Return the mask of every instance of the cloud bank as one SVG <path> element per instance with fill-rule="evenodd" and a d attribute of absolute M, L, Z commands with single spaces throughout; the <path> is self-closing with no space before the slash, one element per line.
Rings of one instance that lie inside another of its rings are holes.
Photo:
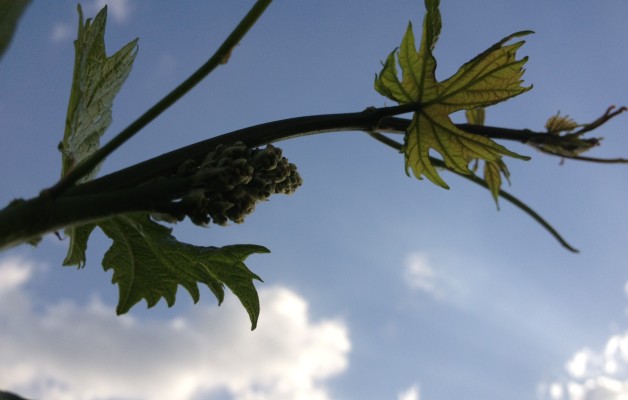
<path fill-rule="evenodd" d="M 325 383 L 347 369 L 351 345 L 347 328 L 342 321 L 335 319 L 313 321 L 309 319 L 307 301 L 287 288 L 275 287 L 261 290 L 262 313 L 258 330 L 251 332 L 247 317 L 235 297 L 228 298 L 221 308 L 197 305 L 177 318 L 168 320 L 142 320 L 128 316 L 116 317 L 111 307 L 94 298 L 82 306 L 68 299 L 45 305 L 34 304 L 31 293 L 25 286 L 37 268 L 32 264 L 16 258 L 0 260 L 0 388 L 14 391 L 28 397 L 52 400 L 138 399 L 162 400 L 193 399 L 217 393 L 236 399 L 330 399 Z"/>
<path fill-rule="evenodd" d="M 603 350 L 597 351 L 585 347 L 575 353 L 565 365 L 565 378 L 548 383 L 544 383 L 539 386 L 539 398 L 553 400 L 628 400 L 628 331 L 613 335 L 607 340 Z M 625 291 L 628 296 L 628 283 L 626 283 Z"/>
<path fill-rule="evenodd" d="M 575 353 L 565 365 L 566 378 L 549 383 L 540 385 L 539 397 L 543 399 L 556 400 L 628 400 L 628 332 L 611 336 L 607 341 L 603 351 L 596 352 L 588 348 L 584 348 Z"/>

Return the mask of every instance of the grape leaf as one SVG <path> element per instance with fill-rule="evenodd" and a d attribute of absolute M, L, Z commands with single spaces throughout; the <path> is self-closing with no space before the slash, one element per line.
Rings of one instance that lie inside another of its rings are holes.
<path fill-rule="evenodd" d="M 163 297 L 170 307 L 174 304 L 178 286 L 183 285 L 196 303 L 199 299 L 198 282 L 206 284 L 222 304 L 225 285 L 239 298 L 248 313 L 254 330 L 260 311 L 259 298 L 252 280 L 262 280 L 244 265 L 244 260 L 253 253 L 268 253 L 266 248 L 254 245 L 236 245 L 219 248 L 195 246 L 177 241 L 169 229 L 151 220 L 147 214 L 126 214 L 67 229 L 66 233 L 70 238 L 70 245 L 63 265 L 85 266 L 87 244 L 91 232 L 98 226 L 114 242 L 103 258 L 104 270 L 114 269 L 113 280 L 119 287 L 118 315 L 126 312 L 144 298 L 150 308 Z M 89 18 L 83 25 L 83 14 L 79 5 L 79 27 L 78 38 L 75 42 L 75 66 L 64 137 L 60 147 L 62 154 L 62 176 L 66 175 L 73 166 L 90 155 L 100 147 L 100 137 L 112 122 L 111 111 L 114 98 L 129 74 L 137 51 L 137 39 L 133 40 L 112 56 L 106 57 L 104 39 L 106 19 L 106 7 L 98 13 L 92 22 Z M 96 173 L 95 169 L 81 181 L 90 180 Z"/>
<path fill-rule="evenodd" d="M 465 111 L 465 116 L 469 124 L 480 125 L 484 125 L 485 121 L 485 108 L 481 107 Z"/>
<path fill-rule="evenodd" d="M 2 58 L 4 53 L 8 47 L 15 32 L 19 20 L 29 3 L 29 0 L 0 0 L 0 61 Z"/>
<path fill-rule="evenodd" d="M 484 180 L 498 208 L 499 208 L 499 199 L 502 180 L 502 175 L 509 181 L 510 172 L 502 159 L 494 161 L 484 161 Z M 481 107 L 465 111 L 465 116 L 469 124 L 478 125 L 484 125 L 485 119 L 485 108 Z"/>
<path fill-rule="evenodd" d="M 375 89 L 383 95 L 401 104 L 417 103 L 417 108 L 404 139 L 404 150 L 407 170 L 411 169 L 416 177 L 420 179 L 424 176 L 439 186 L 449 188 L 439 175 L 430 159 L 431 148 L 441 154 L 446 167 L 458 173 L 473 174 L 468 164 L 475 159 L 493 162 L 500 160 L 503 155 L 521 159 L 529 159 L 511 151 L 487 138 L 467 133 L 457 128 L 448 115 L 457 111 L 489 106 L 508 99 L 532 88 L 521 86 L 526 58 L 516 60 L 516 51 L 523 45 L 523 41 L 505 45 L 513 38 L 528 35 L 530 31 L 517 32 L 503 39 L 465 64 L 450 78 L 441 82 L 436 81 L 435 72 L 437 64 L 432 52 L 440 33 L 441 23 L 438 0 L 425 0 L 427 12 L 424 18 L 423 33 L 419 50 L 416 50 L 411 22 L 410 22 L 398 50 L 391 52 L 375 80 Z M 397 61 L 402 69 L 402 80 L 398 76 L 396 66 Z"/>
<path fill-rule="evenodd" d="M 88 238 L 94 228 L 98 227 L 114 242 L 103 258 L 103 266 L 105 270 L 114 269 L 112 282 L 119 285 L 119 302 L 117 308 L 117 314 L 127 313 L 132 306 L 145 299 L 149 307 L 153 306 L 163 297 L 170 307 L 174 304 L 178 285 L 182 285 L 190 294 L 196 303 L 200 298 L 197 282 L 205 283 L 218 299 L 219 305 L 224 299 L 224 286 L 228 287 L 239 299 L 249 315 L 254 330 L 260 313 L 259 297 L 252 281 L 261 279 L 247 268 L 243 262 L 252 253 L 269 253 L 268 249 L 255 245 L 233 245 L 220 248 L 196 246 L 180 242 L 171 234 L 171 230 L 151 220 L 147 213 L 132 213 L 101 220 L 94 224 L 87 224 L 76 228 L 64 265 L 75 265 L 84 266 Z"/>
<path fill-rule="evenodd" d="M 65 132 L 60 148 L 62 155 L 62 176 L 65 176 L 72 167 L 82 160 L 88 157 L 99 148 L 99 140 L 112 121 L 111 111 L 114 98 L 130 73 L 137 51 L 137 39 L 130 42 L 112 56 L 106 57 L 104 38 L 107 10 L 105 6 L 93 20 L 89 19 L 83 23 L 82 8 L 78 5 L 79 20 L 78 37 L 75 43 L 75 60 L 72 85 L 66 120 Z M 92 179 L 97 171 L 95 170 L 80 180 L 83 182 Z"/>
<path fill-rule="evenodd" d="M 112 56 L 106 57 L 104 38 L 107 13 L 107 7 L 103 8 L 93 20 L 89 19 L 83 23 L 83 14 L 80 4 L 78 8 L 79 17 L 78 36 L 75 42 L 75 60 L 72 85 L 66 118 L 66 124 L 63 140 L 59 146 L 62 153 L 62 176 L 66 175 L 73 166 L 90 155 L 100 147 L 100 138 L 112 122 L 112 107 L 114 98 L 130 73 L 137 51 L 137 39 L 133 40 Z M 70 245 L 63 265 L 77 265 L 81 267 L 85 265 L 85 251 L 88 239 L 95 225 L 66 228 L 65 233 L 70 239 Z M 94 170 L 80 181 L 83 182 L 92 179 L 98 171 Z"/>
<path fill-rule="evenodd" d="M 101 221 L 98 225 L 114 243 L 104 256 L 103 263 L 105 270 L 113 269 L 113 282 L 119 284 L 119 302 L 117 308 L 118 315 L 125 313 L 143 298 L 151 308 L 163 297 L 170 307 L 174 304 L 178 285 L 182 285 L 190 294 L 196 303 L 200 298 L 197 282 L 205 283 L 218 299 L 219 305 L 224 300 L 224 284 L 238 297 L 249 315 L 254 330 L 260 311 L 259 299 L 252 280 L 262 280 L 244 265 L 243 261 L 252 253 L 269 253 L 268 249 L 255 245 L 233 245 L 220 248 L 195 246 L 177 241 L 170 229 L 154 222 L 144 213 L 136 213 L 116 217 Z"/>
<path fill-rule="evenodd" d="M 487 184 L 488 188 L 491 193 L 494 200 L 499 209 L 499 202 L 498 204 L 499 197 L 502 181 L 501 174 L 509 181 L 510 173 L 505 163 L 501 160 L 497 160 L 495 161 L 485 161 L 484 168 L 484 179 Z"/>
<path fill-rule="evenodd" d="M 93 224 L 86 224 L 72 227 L 66 229 L 65 232 L 70 238 L 70 242 L 66 256 L 63 262 L 63 266 L 71 266 L 75 265 L 82 269 L 86 263 L 86 255 L 87 243 L 90 235 L 97 225 Z"/>
<path fill-rule="evenodd" d="M 561 132 L 567 132 L 571 131 L 580 126 L 580 125 L 567 115 L 562 117 L 559 112 L 555 115 L 550 117 L 547 121 L 545 125 L 546 130 L 548 133 L 557 135 Z"/>

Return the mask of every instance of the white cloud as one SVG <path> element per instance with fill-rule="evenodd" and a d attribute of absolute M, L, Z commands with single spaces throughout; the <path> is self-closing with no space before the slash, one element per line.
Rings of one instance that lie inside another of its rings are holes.
<path fill-rule="evenodd" d="M 261 290 L 262 314 L 257 330 L 251 332 L 246 314 L 236 299 L 230 296 L 220 308 L 197 305 L 181 316 L 170 320 L 145 320 L 128 316 L 116 317 L 111 307 L 94 298 L 84 305 L 66 300 L 47 305 L 34 304 L 24 285 L 35 271 L 35 267 L 17 259 L 0 259 L 0 324 L 2 328 L 0 338 L 0 387 L 31 397 L 53 400 L 130 399 L 171 400 L 190 399 L 217 391 L 230 394 L 235 399 L 329 399 L 324 382 L 346 370 L 351 346 L 346 326 L 341 321 L 333 319 L 313 321 L 309 318 L 307 301 L 287 288 L 274 287 Z"/>
<path fill-rule="evenodd" d="M 130 4 L 130 0 L 95 0 L 89 5 L 85 6 L 84 18 L 93 18 L 106 4 L 108 9 L 107 16 L 117 23 L 123 23 L 127 21 L 132 13 L 132 7 Z M 62 42 L 75 37 L 76 33 L 76 29 L 74 25 L 59 22 L 54 25 L 50 34 L 50 40 L 54 43 Z"/>
<path fill-rule="evenodd" d="M 95 0 L 90 9 L 90 10 L 94 15 L 102 9 L 106 4 L 108 8 L 107 12 L 108 16 L 112 17 L 115 22 L 122 23 L 126 22 L 130 16 L 132 11 L 132 8 L 130 4 L 130 0 Z"/>
<path fill-rule="evenodd" d="M 404 391 L 398 394 L 397 400 L 419 400 L 420 398 L 420 390 L 418 384 L 413 384 L 413 385 Z"/>
<path fill-rule="evenodd" d="M 9 258 L 4 261 L 0 270 L 0 297 L 5 293 L 12 291 L 19 287 L 24 285 L 30 278 L 32 274 L 33 266 L 31 263 L 25 262 L 17 258 Z"/>
<path fill-rule="evenodd" d="M 436 294 L 435 279 L 435 273 L 429 263 L 427 254 L 423 253 L 413 253 L 407 257 L 405 264 L 404 276 L 409 286 L 426 292 L 432 294 Z"/>
<path fill-rule="evenodd" d="M 613 335 L 606 342 L 604 349 L 596 352 L 588 348 L 584 348 L 576 352 L 565 365 L 566 377 L 552 382 L 539 385 L 539 398 L 554 400 L 628 400 L 628 330 L 623 333 Z M 623 288 L 628 296 L 628 281 Z"/>
<path fill-rule="evenodd" d="M 72 38 L 75 33 L 75 31 L 70 25 L 62 23 L 56 23 L 53 27 L 50 35 L 50 39 L 53 43 L 57 43 L 62 42 L 71 38 Z"/>
<path fill-rule="evenodd" d="M 623 333 L 609 338 L 603 351 L 595 352 L 587 348 L 581 350 L 575 353 L 565 365 L 566 377 L 547 384 L 541 385 L 539 397 L 543 399 L 560 400 L 628 400 L 628 332 Z"/>
<path fill-rule="evenodd" d="M 584 377 L 591 362 L 593 361 L 594 355 L 589 349 L 585 349 L 578 351 L 566 365 L 566 369 L 570 375 L 576 378 L 580 378 Z"/>

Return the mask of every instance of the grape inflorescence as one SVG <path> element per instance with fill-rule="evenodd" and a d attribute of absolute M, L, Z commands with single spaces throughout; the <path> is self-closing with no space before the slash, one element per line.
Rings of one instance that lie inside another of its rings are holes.
<path fill-rule="evenodd" d="M 281 149 L 269 144 L 264 148 L 251 148 L 240 141 L 230 145 L 219 145 L 204 158 L 200 165 L 195 160 L 188 160 L 179 167 L 179 176 L 193 176 L 194 182 L 193 189 L 178 202 L 183 212 L 196 225 L 207 225 L 211 223 L 224 226 L 230 221 L 237 223 L 244 222 L 245 217 L 254 211 L 256 203 L 267 199 L 273 194 L 292 194 L 303 182 L 296 166 L 283 157 Z"/>

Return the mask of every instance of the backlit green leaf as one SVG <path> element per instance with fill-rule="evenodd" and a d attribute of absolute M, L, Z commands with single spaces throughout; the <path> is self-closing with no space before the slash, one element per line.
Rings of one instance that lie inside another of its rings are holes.
<path fill-rule="evenodd" d="M 72 167 L 82 160 L 88 157 L 100 147 L 100 138 L 112 122 L 112 115 L 111 111 L 114 98 L 129 74 L 137 52 L 137 39 L 133 40 L 112 56 L 107 58 L 104 40 L 107 7 L 103 8 L 93 20 L 89 19 L 83 23 L 82 8 L 78 5 L 79 21 L 78 37 L 75 43 L 75 61 L 72 86 L 66 119 L 65 133 L 60 148 L 62 152 L 62 176 L 65 176 Z M 97 171 L 93 171 L 80 181 L 85 181 L 93 178 Z"/>
<path fill-rule="evenodd" d="M 580 126 L 580 125 L 567 115 L 563 116 L 558 113 L 550 117 L 546 122 L 545 127 L 548 133 L 557 135 L 561 132 L 568 132 L 573 130 Z"/>
<path fill-rule="evenodd" d="M 224 286 L 228 287 L 239 299 L 247 311 L 254 330 L 259 314 L 259 299 L 252 280 L 262 280 L 245 266 L 244 261 L 250 254 L 270 252 L 265 247 L 253 245 L 236 245 L 219 248 L 195 246 L 177 241 L 171 234 L 171 230 L 151 220 L 147 214 L 129 214 L 104 220 L 98 225 L 113 242 L 102 261 L 105 270 L 114 269 L 112 281 L 119 285 L 119 301 L 117 309 L 118 314 L 126 313 L 131 307 L 143 299 L 147 302 L 148 308 L 153 306 L 163 297 L 170 307 L 174 304 L 178 285 L 183 286 L 190 294 L 196 303 L 200 296 L 197 283 L 205 283 L 214 294 L 220 304 L 224 298 Z"/>
<path fill-rule="evenodd" d="M 496 161 L 485 161 L 484 168 L 484 179 L 494 199 L 496 204 L 498 205 L 499 195 L 502 182 L 501 175 L 503 175 L 508 181 L 510 174 L 506 165 L 501 159 Z"/>
<path fill-rule="evenodd" d="M 477 108 L 465 111 L 465 116 L 469 124 L 478 125 L 484 125 L 485 123 L 485 109 L 482 107 L 478 108 Z"/>
<path fill-rule="evenodd" d="M 443 187 L 448 188 L 446 184 L 440 177 L 430 160 L 429 150 L 433 149 L 442 155 L 446 167 L 456 172 L 466 174 L 473 174 L 468 164 L 477 158 L 486 161 L 495 161 L 500 160 L 502 155 L 508 155 L 519 158 L 523 157 L 509 151 L 502 146 L 487 138 L 477 135 L 470 134 L 457 128 L 446 113 L 436 110 L 429 112 L 420 111 L 416 112 L 406 135 L 405 146 L 406 165 L 413 170 L 416 177 L 424 175 L 433 182 Z"/>
<path fill-rule="evenodd" d="M 530 90 L 532 86 L 526 87 L 520 86 L 523 82 L 522 76 L 525 71 L 523 67 L 527 60 L 527 56 L 517 61 L 515 52 L 526 42 L 522 41 L 504 46 L 509 40 L 534 33 L 530 31 L 521 31 L 513 34 L 503 39 L 462 66 L 455 75 L 439 84 L 439 94 L 436 100 L 441 105 L 446 107 L 449 113 L 464 109 L 489 106 L 508 99 Z"/>
<path fill-rule="evenodd" d="M 495 201 L 496 204 L 499 208 L 499 199 L 502 180 L 502 175 L 509 181 L 510 174 L 505 163 L 501 159 L 494 161 L 484 161 L 484 179 L 486 185 Z M 468 123 L 475 125 L 484 125 L 485 119 L 485 109 L 482 107 L 470 110 L 466 110 L 465 115 Z M 478 160 L 475 160 L 477 167 Z"/>
<path fill-rule="evenodd" d="M 397 74 L 395 51 L 393 51 L 388 57 L 379 76 L 376 77 L 375 88 L 379 93 L 401 104 L 412 102 L 411 94 L 407 93 L 401 83 L 398 79 Z"/>
<path fill-rule="evenodd" d="M 472 174 L 468 164 L 476 159 L 492 162 L 498 161 L 505 155 L 522 159 L 529 159 L 512 152 L 487 138 L 467 133 L 457 128 L 448 115 L 458 110 L 469 110 L 494 104 L 506 100 L 530 89 L 521 85 L 524 65 L 527 59 L 516 60 L 516 51 L 524 42 L 506 45 L 511 39 L 531 33 L 530 31 L 518 32 L 503 39 L 464 65 L 450 78 L 440 83 L 435 79 L 436 61 L 432 53 L 440 32 L 441 22 L 437 0 L 425 0 L 427 12 L 424 18 L 423 33 L 419 50 L 416 50 L 412 28 L 409 24 L 398 51 L 390 54 L 375 82 L 375 89 L 385 96 L 402 104 L 417 103 L 417 109 L 405 137 L 404 150 L 407 170 L 411 169 L 416 177 L 420 179 L 424 176 L 440 186 L 447 188 L 430 159 L 430 151 L 434 150 L 441 155 L 447 168 L 459 173 Z M 402 72 L 402 77 L 399 81 L 396 69 L 395 54 Z"/>

